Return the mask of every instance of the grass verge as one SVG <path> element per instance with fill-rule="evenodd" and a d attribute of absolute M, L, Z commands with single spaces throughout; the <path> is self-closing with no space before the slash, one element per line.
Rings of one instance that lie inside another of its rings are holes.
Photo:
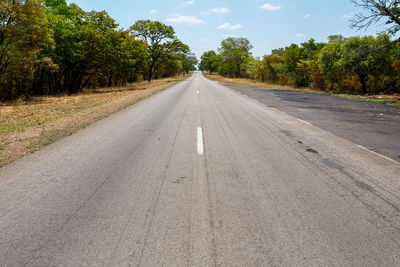
<path fill-rule="evenodd" d="M 273 84 L 260 82 L 250 79 L 234 79 L 225 77 L 215 74 L 211 75 L 207 72 L 204 72 L 204 76 L 209 79 L 212 80 L 236 85 L 253 87 L 258 88 L 265 89 L 269 89 L 288 90 L 298 92 L 320 94 L 334 96 L 340 98 L 356 101 L 364 101 L 368 102 L 385 104 L 393 106 L 400 106 L 400 96 L 396 95 L 375 95 L 365 96 L 357 95 L 339 94 L 335 94 L 324 92 L 325 91 L 314 90 L 310 88 L 297 88 L 290 86 Z"/>
<path fill-rule="evenodd" d="M 101 88 L 87 91 L 81 94 L 66 96 L 54 96 L 34 97 L 30 101 L 26 102 L 17 101 L 12 103 L 0 103 L 0 167 L 10 163 L 28 154 L 39 150 L 45 146 L 74 133 L 96 121 L 104 118 L 184 80 L 190 76 L 185 77 L 179 77 L 156 80 L 151 83 L 144 82 L 138 83 L 133 83 L 123 87 Z"/>

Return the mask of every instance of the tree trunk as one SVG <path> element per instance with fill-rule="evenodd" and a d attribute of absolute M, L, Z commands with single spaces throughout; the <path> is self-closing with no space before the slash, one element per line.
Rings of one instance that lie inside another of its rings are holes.
<path fill-rule="evenodd" d="M 63 75 L 63 93 L 64 93 L 68 92 L 69 88 L 70 79 L 69 75 L 70 76 L 68 71 L 66 70 Z"/>
<path fill-rule="evenodd" d="M 152 79 L 153 72 L 154 66 L 154 61 L 152 61 L 149 67 L 148 76 L 148 82 L 150 83 Z"/>
<path fill-rule="evenodd" d="M 108 82 L 107 87 L 112 87 L 113 83 L 113 72 L 111 69 L 109 72 Z"/>
<path fill-rule="evenodd" d="M 360 80 L 362 87 L 362 92 L 364 95 L 367 94 L 367 90 L 366 79 L 366 75 L 359 75 Z"/>
<path fill-rule="evenodd" d="M 36 88 L 38 93 L 42 95 L 44 94 L 44 82 L 45 70 L 43 67 L 40 72 L 40 79 L 38 85 L 37 83 L 37 88 Z M 48 91 L 47 89 L 47 93 L 48 95 Z"/>

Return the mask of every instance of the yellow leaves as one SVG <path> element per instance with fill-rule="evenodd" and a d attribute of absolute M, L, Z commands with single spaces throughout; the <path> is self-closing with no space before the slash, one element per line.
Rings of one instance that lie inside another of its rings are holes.
<path fill-rule="evenodd" d="M 392 64 L 392 66 L 400 75 L 400 60 L 394 60 Z"/>
<path fill-rule="evenodd" d="M 348 88 L 352 88 L 355 92 L 357 92 L 361 91 L 362 86 L 360 81 L 359 76 L 355 75 L 343 80 L 343 84 Z"/>

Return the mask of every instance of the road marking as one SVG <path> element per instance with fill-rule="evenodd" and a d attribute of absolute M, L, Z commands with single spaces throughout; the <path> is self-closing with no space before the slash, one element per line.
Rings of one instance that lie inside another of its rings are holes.
<path fill-rule="evenodd" d="M 297 120 L 306 124 L 310 126 L 314 126 L 312 124 L 308 122 L 297 118 Z"/>
<path fill-rule="evenodd" d="M 358 147 L 371 153 L 385 159 L 397 164 L 400 164 L 400 163 L 388 157 L 373 151 L 363 146 L 359 145 L 357 145 Z"/>
<path fill-rule="evenodd" d="M 198 94 L 201 92 L 197 91 L 197 95 Z"/>
<path fill-rule="evenodd" d="M 272 110 L 277 111 L 278 111 L 276 108 L 270 107 Z"/>
<path fill-rule="evenodd" d="M 198 127 L 197 130 L 197 149 L 198 155 L 203 155 L 204 153 L 203 136 L 202 128 L 200 127 Z"/>

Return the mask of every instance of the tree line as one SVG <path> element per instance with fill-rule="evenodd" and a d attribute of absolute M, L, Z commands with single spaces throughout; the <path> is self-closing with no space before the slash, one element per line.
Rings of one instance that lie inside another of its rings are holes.
<path fill-rule="evenodd" d="M 189 47 L 178 39 L 172 27 L 156 21 L 142 20 L 136 22 L 128 29 L 121 29 L 116 21 L 104 11 L 85 11 L 75 4 L 69 4 L 64 0 L 7 0 L 0 3 L 0 100 L 9 100 L 23 96 L 57 94 L 72 94 L 81 92 L 86 88 L 118 86 L 131 82 L 172 76 L 178 73 L 186 73 L 194 69 L 198 62 L 196 58 L 190 51 Z"/>
<path fill-rule="evenodd" d="M 383 19 L 387 20 L 388 29 L 383 33 L 377 36 L 357 36 L 346 38 L 340 35 L 329 36 L 327 43 L 317 42 L 313 39 L 300 44 L 292 44 L 286 47 L 273 50 L 271 53 L 260 58 L 253 57 L 250 51 L 252 47 L 249 41 L 245 38 L 228 38 L 222 41 L 220 48 L 216 51 L 207 51 L 201 57 L 200 68 L 211 73 L 216 72 L 224 76 L 242 78 L 251 78 L 263 82 L 300 87 L 310 87 L 324 91 L 352 93 L 357 94 L 400 93 L 400 39 L 392 40 L 392 36 L 400 30 L 400 2 L 391 0 L 351 0 L 355 5 L 364 9 L 365 13 L 359 13 L 352 21 L 352 27 L 359 29 L 367 28 Z"/>
<path fill-rule="evenodd" d="M 310 87 L 324 91 L 352 93 L 357 94 L 400 93 L 400 44 L 391 45 L 393 42 L 387 34 L 383 34 L 376 37 L 370 36 L 361 37 L 357 36 L 346 38 L 340 35 L 330 36 L 328 43 L 319 43 L 312 39 L 299 45 L 295 44 L 282 48 L 273 50 L 271 54 L 265 56 L 261 59 L 253 57 L 250 52 L 251 46 L 248 40 L 244 38 L 228 38 L 222 41 L 221 46 L 216 53 L 213 49 L 202 54 L 200 65 L 202 70 L 206 70 L 211 73 L 216 72 L 224 76 L 240 78 L 251 78 L 262 82 L 299 87 Z M 376 51 L 377 47 L 382 48 Z"/>

